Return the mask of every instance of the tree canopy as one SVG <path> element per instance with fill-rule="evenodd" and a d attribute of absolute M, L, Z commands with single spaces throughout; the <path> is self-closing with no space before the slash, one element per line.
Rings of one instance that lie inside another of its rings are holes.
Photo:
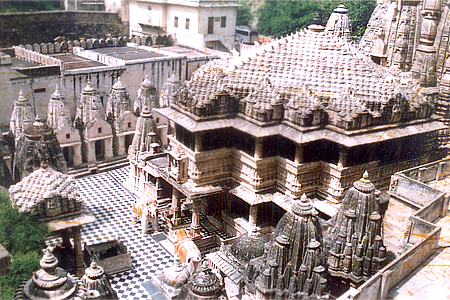
<path fill-rule="evenodd" d="M 251 8 L 247 0 L 240 0 L 239 2 L 240 6 L 238 6 L 237 10 L 237 14 L 236 25 L 239 26 L 249 26 L 252 20 L 253 20 L 253 16 L 251 12 Z"/>
<path fill-rule="evenodd" d="M 276 37 L 286 35 L 304 28 L 311 24 L 317 12 L 325 23 L 333 11 L 341 2 L 340 0 L 323 0 L 319 1 L 315 0 L 287 0 L 283 1 L 273 0 L 266 0 L 263 5 L 258 11 L 258 29 L 261 34 Z M 363 34 L 367 24 L 373 11 L 376 6 L 376 0 L 344 0 L 344 4 L 349 11 L 348 13 L 352 24 L 352 34 L 359 36 Z"/>
<path fill-rule="evenodd" d="M 32 272 L 39 269 L 39 262 L 42 255 L 41 251 L 44 247 L 44 238 L 50 233 L 46 223 L 38 220 L 34 216 L 19 214 L 11 205 L 7 195 L 0 192 L 0 242 L 10 254 L 12 258 L 11 267 L 11 272 L 0 277 L 0 299 L 12 299 L 15 290 L 19 284 L 31 278 Z"/>

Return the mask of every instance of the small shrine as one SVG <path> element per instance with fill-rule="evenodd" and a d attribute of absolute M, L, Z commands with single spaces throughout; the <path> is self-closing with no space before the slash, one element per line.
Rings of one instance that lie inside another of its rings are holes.
<path fill-rule="evenodd" d="M 329 231 L 330 237 L 326 244 L 329 248 L 328 263 L 329 272 L 331 276 L 347 279 L 353 284 L 357 284 L 367 279 L 383 267 L 386 260 L 386 248 L 383 243 L 382 226 L 382 218 L 380 214 L 380 191 L 376 190 L 369 178 L 367 170 L 361 179 L 353 183 L 353 187 L 348 190 L 343 200 L 342 205 L 334 218 L 330 220 L 331 226 Z"/>
<path fill-rule="evenodd" d="M 40 265 L 41 269 L 34 273 L 31 279 L 24 284 L 18 287 L 15 293 L 14 300 L 31 299 L 80 299 L 78 300 L 87 299 L 86 288 L 83 282 L 78 279 L 64 270 L 58 267 L 58 259 L 53 255 L 49 249 L 45 249 L 43 258 L 40 261 Z"/>
<path fill-rule="evenodd" d="M 24 178 L 18 183 L 9 187 L 9 194 L 12 205 L 21 213 L 28 214 L 32 214 L 46 221 L 50 230 L 54 233 L 62 235 L 62 247 L 64 251 L 70 258 L 74 257 L 74 267 L 77 276 L 81 276 L 84 270 L 83 261 L 83 255 L 81 245 L 81 226 L 95 222 L 95 218 L 88 210 L 83 208 L 83 201 L 78 193 L 75 181 L 72 176 L 59 172 L 43 162 L 41 167 Z M 69 238 L 73 238 L 73 248 L 71 242 Z"/>
<path fill-rule="evenodd" d="M 67 172 L 67 166 L 58 140 L 54 130 L 41 120 L 42 119 L 37 115 L 35 122 L 25 128 L 23 132 L 16 138 L 16 147 L 14 156 L 13 177 L 16 183 L 40 167 L 42 162 L 44 161 L 55 169 L 61 172 Z"/>

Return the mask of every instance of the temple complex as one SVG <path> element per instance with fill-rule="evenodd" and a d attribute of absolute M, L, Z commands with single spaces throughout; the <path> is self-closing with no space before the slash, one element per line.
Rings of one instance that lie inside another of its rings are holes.
<path fill-rule="evenodd" d="M 153 107 L 153 113 L 167 117 L 169 121 L 168 138 L 170 150 L 157 157 L 145 156 L 145 160 L 131 160 L 130 178 L 140 177 L 144 182 L 132 187 L 146 195 L 146 190 L 160 190 L 159 197 L 171 199 L 171 226 L 177 227 L 182 214 L 180 210 L 183 203 L 189 204 L 192 209 L 191 232 L 195 235 L 199 213 L 204 213 L 231 236 L 252 231 L 253 227 L 274 227 L 293 201 L 305 193 L 310 197 L 340 203 L 346 190 L 359 180 L 366 169 L 371 175 L 371 182 L 378 188 L 387 188 L 391 174 L 405 168 L 414 166 L 439 156 L 438 132 L 446 127 L 434 113 L 434 103 L 438 96 L 438 90 L 420 86 L 420 82 L 410 73 L 399 74 L 376 64 L 348 40 L 349 25 L 345 7 L 339 5 L 326 27 L 314 24 L 307 29 L 258 48 L 249 57 L 231 57 L 211 62 L 194 73 L 192 79 L 184 82 L 169 100 L 169 107 L 161 108 Z"/>

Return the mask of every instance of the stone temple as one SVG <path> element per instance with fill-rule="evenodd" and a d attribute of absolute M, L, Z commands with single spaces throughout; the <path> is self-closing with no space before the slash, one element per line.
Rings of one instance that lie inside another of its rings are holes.
<path fill-rule="evenodd" d="M 130 181 L 134 182 L 134 189 L 152 197 L 157 191 L 159 199 L 172 199 L 172 226 L 179 226 L 181 203 L 192 203 L 193 224 L 198 224 L 198 216 L 201 211 L 211 217 L 231 235 L 251 231 L 253 227 L 275 226 L 289 205 L 304 193 L 310 197 L 340 203 L 344 197 L 344 193 L 367 170 L 374 185 L 378 188 L 386 188 L 393 173 L 422 163 L 439 156 L 438 132 L 446 127 L 433 112 L 438 94 L 436 88 L 425 88 L 409 73 L 400 74 L 378 65 L 351 43 L 346 35 L 349 23 L 336 20 L 348 18 L 341 6 L 330 19 L 335 21 L 324 26 L 313 24 L 310 28 L 258 48 L 249 57 L 234 57 L 213 61 L 195 72 L 192 79 L 183 83 L 171 99 L 169 108 L 153 108 L 153 112 L 169 118 L 168 138 L 170 151 L 153 159 L 146 154 L 145 160 L 131 160 Z M 145 153 L 149 150 L 131 149 Z"/>
<path fill-rule="evenodd" d="M 341 4 L 335 10 L 325 27 L 317 20 L 306 29 L 257 48 L 245 56 L 227 58 L 210 62 L 195 72 L 191 79 L 174 87 L 168 82 L 159 107 L 154 105 L 141 113 L 139 126 L 129 153 L 130 175 L 127 183 L 131 191 L 140 197 L 157 200 L 170 231 L 185 228 L 200 249 L 206 244 L 201 231 L 202 216 L 206 217 L 208 224 L 222 229 L 230 236 L 240 236 L 229 243 L 222 243 L 220 250 L 207 255 L 210 263 L 224 274 L 228 293 L 243 299 L 326 299 L 342 287 L 358 287 L 374 276 L 390 261 L 383 231 L 385 203 L 379 191 L 387 188 L 394 173 L 446 156 L 446 108 L 443 72 L 435 72 L 437 60 L 432 60 L 432 34 L 425 31 L 448 9 L 441 1 L 380 1 L 369 25 L 369 29 L 358 46 L 351 42 L 350 23 L 345 6 Z M 399 41 L 403 36 L 374 35 L 375 28 L 397 27 L 395 17 L 400 13 L 418 18 L 409 41 L 413 45 L 411 65 L 393 63 L 397 56 L 381 45 Z M 151 119 L 164 116 L 168 119 L 168 149 L 163 148 Z M 191 219 L 190 225 L 185 222 L 186 216 Z"/>

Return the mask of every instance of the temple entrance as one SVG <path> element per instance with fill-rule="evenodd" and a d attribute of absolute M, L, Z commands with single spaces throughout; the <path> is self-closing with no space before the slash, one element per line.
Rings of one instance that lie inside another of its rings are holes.
<path fill-rule="evenodd" d="M 130 145 L 131 145 L 133 140 L 134 134 L 130 134 L 125 136 L 125 153 L 128 154 L 128 150 Z"/>
<path fill-rule="evenodd" d="M 74 165 L 74 159 L 73 161 L 74 154 L 73 147 L 64 147 L 63 149 L 63 153 L 67 166 L 69 167 Z"/>
<path fill-rule="evenodd" d="M 227 214 L 230 216 L 235 219 L 238 218 L 242 218 L 246 220 L 248 223 L 250 209 L 250 205 L 238 197 L 234 195 L 230 194 L 229 197 L 227 204 Z"/>
<path fill-rule="evenodd" d="M 206 198 L 207 206 L 207 214 L 212 216 L 216 218 L 217 220 L 221 220 L 222 218 L 222 212 L 224 205 L 224 193 L 219 193 L 221 194 L 217 194 L 211 195 Z"/>
<path fill-rule="evenodd" d="M 105 141 L 103 140 L 99 140 L 95 141 L 95 152 L 96 160 L 103 160 L 105 156 Z"/>
<path fill-rule="evenodd" d="M 258 226 L 264 227 L 269 226 L 276 227 L 279 221 L 286 211 L 273 202 L 266 202 L 259 205 L 258 206 L 257 220 L 256 222 Z"/>

